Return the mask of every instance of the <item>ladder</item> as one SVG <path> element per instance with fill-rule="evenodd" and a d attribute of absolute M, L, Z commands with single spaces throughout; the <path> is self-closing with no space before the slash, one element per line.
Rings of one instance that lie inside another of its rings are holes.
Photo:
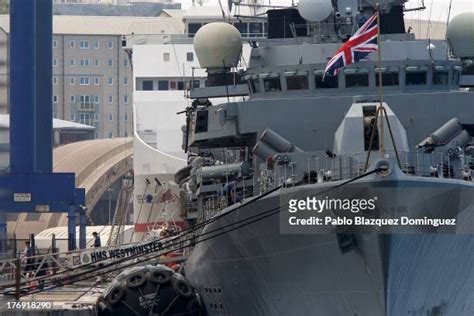
<path fill-rule="evenodd" d="M 121 187 L 123 188 L 120 190 L 115 210 L 111 229 L 107 243 L 107 245 L 113 245 L 117 243 L 119 235 L 126 221 L 130 205 L 129 200 L 134 189 Z"/>

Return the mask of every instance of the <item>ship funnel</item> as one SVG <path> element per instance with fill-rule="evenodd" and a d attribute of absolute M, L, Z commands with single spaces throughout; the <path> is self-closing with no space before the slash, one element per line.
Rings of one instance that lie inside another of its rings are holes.
<path fill-rule="evenodd" d="M 448 41 L 451 47 L 452 52 L 455 57 L 462 58 L 474 58 L 474 12 L 469 12 L 458 15 L 452 19 L 448 26 L 447 35 Z"/>
<path fill-rule="evenodd" d="M 222 22 L 216 22 L 207 24 L 200 28 L 195 35 L 193 44 L 199 63 L 202 68 L 207 68 L 208 73 L 212 73 L 225 71 L 230 68 L 236 66 L 239 60 L 242 50 L 242 39 L 240 33 L 233 25 Z"/>

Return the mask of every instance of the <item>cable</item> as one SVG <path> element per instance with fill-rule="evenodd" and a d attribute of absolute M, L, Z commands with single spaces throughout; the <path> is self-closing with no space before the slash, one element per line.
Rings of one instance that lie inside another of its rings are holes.
<path fill-rule="evenodd" d="M 251 199 L 235 208 L 224 213 L 219 214 L 209 219 L 198 224 L 192 226 L 180 232 L 173 240 L 183 237 L 190 234 L 199 229 L 204 227 L 209 224 L 218 220 L 221 218 L 233 213 L 243 207 L 247 206 L 272 193 L 276 191 L 282 187 L 278 186 L 262 194 Z M 63 274 L 72 272 L 76 270 L 86 268 L 98 264 L 90 262 L 91 263 L 84 264 L 68 270 L 65 270 L 55 274 L 54 277 L 55 277 L 59 274 Z M 46 276 L 42 277 L 36 278 L 26 281 L 22 282 L 21 284 L 27 284 L 34 281 L 39 281 L 52 278 L 52 276 Z M 141 245 L 142 246 L 158 243 L 168 238 L 164 237 Z M 0 289 L 14 286 L 16 285 L 5 285 L 0 287 Z M 133 256 L 126 259 L 132 259 L 136 257 Z M 140 254 L 136 256 L 138 257 L 144 254 Z M 169 239 L 166 243 L 171 241 Z M 115 263 L 120 263 L 119 261 Z"/>
<path fill-rule="evenodd" d="M 56 285 L 47 289 L 51 289 L 76 282 L 92 278 L 100 275 L 104 273 L 110 273 L 120 269 L 123 269 L 137 264 L 152 260 L 161 256 L 190 247 L 192 245 L 185 245 L 151 257 L 128 264 L 124 266 L 120 266 L 103 272 L 99 270 L 104 270 L 109 267 L 117 265 L 119 263 L 134 259 L 142 254 L 122 259 L 117 262 L 113 262 L 105 265 L 91 272 L 99 272 L 99 274 L 93 274 L 80 279 L 76 279 L 77 276 L 87 275 L 91 271 L 80 273 L 72 278 L 69 278 L 70 282 L 61 282 L 61 285 Z M 206 238 L 200 240 L 194 241 L 194 245 L 211 239 L 259 221 L 279 213 L 282 208 L 282 206 L 268 210 L 262 213 L 251 216 L 244 219 L 221 227 L 205 233 L 200 236 L 191 238 L 184 241 L 178 241 L 178 243 L 182 243 L 188 241 L 222 230 L 230 226 L 235 226 L 235 227 L 218 233 Z M 382 170 L 382 168 L 378 168 L 369 172 L 328 189 L 318 193 L 315 195 L 320 195 L 339 188 L 346 185 L 380 171 Z M 45 290 L 38 290 L 27 293 L 21 296 L 28 295 L 44 291 Z M 248 223 L 242 223 L 250 220 Z M 240 225 L 236 226 L 235 225 L 240 223 Z"/>

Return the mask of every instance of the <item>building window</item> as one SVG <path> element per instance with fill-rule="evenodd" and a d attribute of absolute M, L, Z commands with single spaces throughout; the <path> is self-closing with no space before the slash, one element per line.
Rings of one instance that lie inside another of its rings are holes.
<path fill-rule="evenodd" d="M 110 41 L 108 43 L 108 49 L 113 49 L 113 43 L 114 42 Z"/>
<path fill-rule="evenodd" d="M 81 95 L 80 98 L 80 103 L 83 104 L 90 104 L 90 96 L 88 95 Z"/>
<path fill-rule="evenodd" d="M 142 83 L 142 90 L 145 91 L 150 91 L 154 90 L 154 88 L 153 81 L 151 80 L 143 80 Z"/>
<path fill-rule="evenodd" d="M 99 96 L 94 96 L 94 102 L 95 104 L 99 104 Z"/>
<path fill-rule="evenodd" d="M 398 86 L 399 84 L 399 72 L 397 71 L 390 71 L 382 69 L 382 85 L 385 86 Z M 376 69 L 375 72 L 376 86 L 380 86 L 380 79 L 378 69 Z"/>
<path fill-rule="evenodd" d="M 281 91 L 281 87 L 280 78 L 278 77 L 274 78 L 266 78 L 263 80 L 264 86 L 264 88 L 266 92 Z"/>
<path fill-rule="evenodd" d="M 53 95 L 52 101 L 54 102 L 52 103 L 58 103 L 58 96 L 57 95 Z"/>
<path fill-rule="evenodd" d="M 158 90 L 168 90 L 169 88 L 169 82 L 166 80 L 159 80 L 158 83 Z"/>
<path fill-rule="evenodd" d="M 53 40 L 52 42 L 53 48 L 57 48 L 58 46 L 58 41 L 57 40 Z"/>
<path fill-rule="evenodd" d="M 355 87 L 353 88 L 362 87 L 368 87 L 369 85 L 369 77 L 367 73 L 361 73 L 363 74 L 356 73 L 358 74 L 346 74 L 345 77 L 346 84 L 346 88 L 350 88 Z"/>
<path fill-rule="evenodd" d="M 100 47 L 100 42 L 97 40 L 95 40 L 94 43 L 94 49 L 99 49 Z"/>
<path fill-rule="evenodd" d="M 186 58 L 188 62 L 192 62 L 194 60 L 194 56 L 193 52 L 189 52 L 186 54 Z"/>
<path fill-rule="evenodd" d="M 448 71 L 434 71 L 433 74 L 433 84 L 436 85 L 448 85 L 448 81 L 449 73 Z"/>
<path fill-rule="evenodd" d="M 80 85 L 90 85 L 90 78 L 88 77 L 80 77 Z"/>
<path fill-rule="evenodd" d="M 170 61 L 170 53 L 163 53 L 163 60 L 167 62 L 168 61 Z"/>
<path fill-rule="evenodd" d="M 75 65 L 75 59 L 72 59 L 72 57 L 69 61 L 69 65 L 70 67 L 74 67 Z"/>
<path fill-rule="evenodd" d="M 128 137 L 128 132 L 126 130 L 124 133 L 124 137 Z"/>
<path fill-rule="evenodd" d="M 80 67 L 88 67 L 90 64 L 90 59 L 81 59 L 80 62 Z"/>
<path fill-rule="evenodd" d="M 80 43 L 80 49 L 89 49 L 89 41 L 87 40 L 81 40 Z"/>
<path fill-rule="evenodd" d="M 95 77 L 94 80 L 94 84 L 96 85 L 100 85 L 100 77 Z"/>
<path fill-rule="evenodd" d="M 113 65 L 113 60 L 112 59 L 108 59 L 108 67 L 112 67 Z"/>
<path fill-rule="evenodd" d="M 124 114 L 124 122 L 128 122 L 129 120 L 128 114 Z"/>
<path fill-rule="evenodd" d="M 70 103 L 75 103 L 75 95 L 71 95 L 70 98 Z"/>
<path fill-rule="evenodd" d="M 70 48 L 74 48 L 75 46 L 75 42 L 76 41 L 73 40 L 69 41 L 69 46 Z"/>
<path fill-rule="evenodd" d="M 108 79 L 108 85 L 113 85 L 113 79 L 114 78 L 110 77 Z"/>
<path fill-rule="evenodd" d="M 95 59 L 94 64 L 95 67 L 99 67 L 100 65 L 100 60 L 99 59 Z"/>
<path fill-rule="evenodd" d="M 108 95 L 108 103 L 111 104 L 113 103 L 113 96 L 112 95 Z"/>
<path fill-rule="evenodd" d="M 70 113 L 70 121 L 74 121 L 73 122 L 76 120 L 75 113 Z"/>
<path fill-rule="evenodd" d="M 75 77 L 70 77 L 69 81 L 71 82 L 69 84 L 71 85 L 75 85 Z"/>
<path fill-rule="evenodd" d="M 100 113 L 96 113 L 95 112 L 94 117 L 95 122 L 100 122 Z"/>
<path fill-rule="evenodd" d="M 113 132 L 111 131 L 108 132 L 109 138 L 113 138 Z"/>
<path fill-rule="evenodd" d="M 123 79 L 123 83 L 124 85 L 128 85 L 128 77 L 124 77 Z"/>
<path fill-rule="evenodd" d="M 128 104 L 129 100 L 128 95 L 124 95 L 124 103 L 127 104 Z"/>
<path fill-rule="evenodd" d="M 58 65 L 58 59 L 57 58 L 53 58 L 52 61 L 53 67 L 57 67 Z"/>
<path fill-rule="evenodd" d="M 202 27 L 202 23 L 189 23 L 188 26 L 188 33 L 189 37 L 193 37 L 196 32 Z"/>
<path fill-rule="evenodd" d="M 128 59 L 126 57 L 123 61 L 123 63 L 124 67 L 128 67 L 129 65 Z"/>
<path fill-rule="evenodd" d="M 113 113 L 108 113 L 108 121 L 111 122 L 113 121 Z"/>
<path fill-rule="evenodd" d="M 294 75 L 292 76 L 288 76 L 286 77 L 287 87 L 288 90 L 300 90 L 309 89 L 308 78 L 306 75 Z"/>
<path fill-rule="evenodd" d="M 57 76 L 53 76 L 52 84 L 54 85 L 58 85 L 58 77 Z"/>

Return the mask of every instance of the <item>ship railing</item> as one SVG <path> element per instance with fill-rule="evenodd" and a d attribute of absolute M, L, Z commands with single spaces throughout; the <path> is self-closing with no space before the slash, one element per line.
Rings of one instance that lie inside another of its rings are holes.
<path fill-rule="evenodd" d="M 278 164 L 274 166 L 273 171 L 266 170 L 260 181 L 262 192 L 281 185 L 291 186 L 300 182 L 303 174 L 303 182 L 310 183 L 318 183 L 345 180 L 349 180 L 362 175 L 366 172 L 365 167 L 367 152 L 349 155 L 343 155 L 330 158 L 308 158 L 304 170 L 295 163 L 288 163 Z M 398 152 L 400 163 L 400 169 L 407 175 L 411 176 L 430 177 L 434 177 L 472 181 L 474 173 L 474 157 L 468 156 L 461 156 L 457 158 L 447 154 L 412 151 L 413 152 Z M 387 151 L 384 158 L 391 159 L 396 162 L 396 156 L 394 151 Z"/>

